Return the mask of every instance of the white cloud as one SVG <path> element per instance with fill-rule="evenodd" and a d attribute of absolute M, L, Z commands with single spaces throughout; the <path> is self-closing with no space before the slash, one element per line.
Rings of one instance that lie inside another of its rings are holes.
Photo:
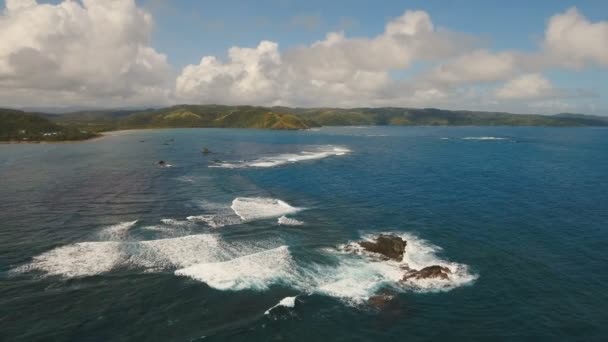
<path fill-rule="evenodd" d="M 125 106 L 125 105 L 158 103 L 160 99 L 166 99 L 168 92 L 167 84 L 170 70 L 165 56 L 155 51 L 149 44 L 153 24 L 151 15 L 137 7 L 133 0 L 105 0 L 63 1 L 56 5 L 38 4 L 33 0 L 9 0 L 3 13 L 0 17 L 0 99 L 4 105 L 68 105 L 77 104 Z"/>
<path fill-rule="evenodd" d="M 474 46 L 474 38 L 437 28 L 425 11 L 406 11 L 403 15 L 388 22 L 383 33 L 371 38 L 348 37 L 342 32 L 331 32 L 323 39 L 306 46 L 291 48 L 281 52 L 276 43 L 263 42 L 256 48 L 231 48 L 228 61 L 221 62 L 212 57 L 205 57 L 199 65 L 188 65 L 176 81 L 176 97 L 182 101 L 272 105 L 323 106 L 434 106 L 502 110 L 527 108 L 534 101 L 561 96 L 573 98 L 583 96 L 589 92 L 555 88 L 540 72 L 570 63 L 602 63 L 603 47 L 607 41 L 597 42 L 603 38 L 606 22 L 590 23 L 574 9 L 552 18 L 548 25 L 546 39 L 537 52 L 527 53 L 512 51 L 496 52 Z M 417 62 L 423 62 L 430 67 L 405 79 L 396 79 L 393 71 L 408 70 Z M 587 39 L 574 39 L 582 34 L 588 34 Z M 595 50 L 589 48 L 595 41 Z M 566 44 L 568 48 L 557 48 Z"/>
<path fill-rule="evenodd" d="M 503 99 L 529 99 L 545 97 L 551 95 L 553 88 L 550 82 L 541 75 L 539 74 L 525 74 L 509 81 L 503 86 L 496 91 L 496 97 Z"/>
<path fill-rule="evenodd" d="M 595 64 L 608 67 L 608 21 L 604 21 L 593 23 L 588 20 L 575 8 L 571 8 L 564 13 L 553 16 L 550 20 L 545 33 L 544 46 L 549 59 L 558 64 L 577 67 L 582 67 L 587 64 Z"/>
<path fill-rule="evenodd" d="M 448 62 L 439 65 L 434 71 L 431 77 L 436 80 L 440 81 L 457 83 L 460 82 L 484 82 L 502 80 L 512 76 L 517 71 L 516 58 L 512 53 L 505 52 L 501 53 L 492 53 L 482 48 L 458 57 Z"/>
<path fill-rule="evenodd" d="M 425 11 L 406 11 L 400 16 L 388 21 L 380 34 L 370 37 L 351 37 L 342 32 L 330 32 L 322 39 L 307 45 L 279 47 L 278 43 L 264 40 L 254 47 L 231 47 L 225 60 L 210 56 L 203 57 L 199 63 L 186 66 L 178 75 L 172 75 L 166 56 L 156 51 L 151 45 L 153 22 L 151 15 L 137 6 L 135 0 L 65 0 L 57 4 L 39 4 L 34 0 L 8 0 L 0 17 L 0 103 L 4 106 L 125 106 L 167 104 L 176 102 L 311 106 L 402 106 L 500 110 L 545 108 L 537 103 L 558 98 L 563 102 L 571 103 L 592 93 L 586 89 L 556 89 L 542 74 L 550 70 L 592 67 L 608 68 L 608 21 L 591 22 L 574 8 L 554 16 L 548 22 L 544 36 L 536 52 L 496 51 L 485 48 L 475 37 L 449 31 L 436 25 Z M 292 17 L 292 24 L 312 29 L 318 27 L 320 15 Z"/>
<path fill-rule="evenodd" d="M 199 65 L 190 65 L 186 67 L 176 81 L 176 91 L 180 98 L 186 99 L 200 103 L 218 102 L 229 103 L 270 103 L 279 99 L 281 89 L 278 82 L 281 71 L 281 57 L 276 43 L 268 41 L 263 41 L 255 48 L 244 48 L 234 47 L 229 50 L 229 61 L 224 63 L 211 56 L 203 57 Z"/>
<path fill-rule="evenodd" d="M 306 106 L 331 105 L 335 106 L 368 105 L 372 103 L 387 103 L 396 95 L 401 101 L 416 100 L 425 90 L 396 94 L 390 75 L 391 70 L 407 69 L 413 62 L 420 60 L 435 60 L 465 49 L 470 40 L 465 36 L 435 29 L 427 13 L 420 11 L 406 11 L 403 15 L 389 22 L 383 33 L 373 38 L 348 38 L 341 32 L 330 32 L 325 39 L 309 45 L 293 48 L 281 54 L 276 43 L 263 42 L 256 48 L 230 48 L 229 61 L 221 62 L 212 57 L 204 57 L 200 64 L 186 66 L 176 81 L 176 97 L 183 101 L 224 102 L 235 103 L 302 105 Z"/>

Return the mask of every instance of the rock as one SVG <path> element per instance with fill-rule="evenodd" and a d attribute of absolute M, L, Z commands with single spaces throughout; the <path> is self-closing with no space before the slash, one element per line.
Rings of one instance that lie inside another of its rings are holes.
<path fill-rule="evenodd" d="M 403 277 L 402 281 L 406 281 L 410 279 L 433 279 L 440 278 L 438 279 L 448 280 L 451 272 L 447 267 L 436 265 L 432 265 L 434 266 L 429 266 L 422 269 L 418 271 L 414 271 L 407 274 Z"/>
<path fill-rule="evenodd" d="M 392 296 L 378 295 L 377 295 L 370 297 L 368 300 L 368 304 L 373 307 L 377 309 L 382 309 L 388 305 L 389 305 L 393 298 Z"/>
<path fill-rule="evenodd" d="M 358 244 L 367 251 L 383 255 L 384 257 L 398 261 L 401 261 L 405 252 L 405 249 L 407 242 L 401 238 L 397 236 L 391 235 L 379 235 L 375 240 L 375 242 L 367 241 L 363 241 Z"/>
<path fill-rule="evenodd" d="M 163 166 L 166 164 L 163 160 L 160 160 L 158 163 L 158 165 Z"/>
<path fill-rule="evenodd" d="M 211 151 L 207 148 L 206 147 L 202 149 L 201 152 L 201 153 L 206 155 L 211 153 Z"/>

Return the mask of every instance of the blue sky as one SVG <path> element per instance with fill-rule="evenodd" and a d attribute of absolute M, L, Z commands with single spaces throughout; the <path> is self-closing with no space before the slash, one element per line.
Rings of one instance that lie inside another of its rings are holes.
<path fill-rule="evenodd" d="M 283 48 L 300 44 L 307 44 L 323 38 L 326 32 L 344 29 L 349 36 L 372 36 L 381 33 L 387 21 L 400 15 L 406 10 L 423 10 L 429 13 L 437 26 L 452 30 L 474 34 L 488 41 L 493 49 L 508 49 L 533 50 L 542 35 L 551 16 L 575 6 L 591 21 L 608 20 L 608 1 L 565 1 L 561 0 L 541 1 L 524 1 L 520 0 L 506 1 L 479 0 L 459 1 L 370 1 L 366 0 L 334 1 L 309 0 L 305 1 L 281 0 L 242 1 L 234 0 L 212 1 L 180 0 L 174 1 L 152 0 L 139 0 L 140 4 L 154 14 L 156 26 L 153 44 L 161 51 L 168 52 L 173 64 L 180 66 L 197 62 L 202 55 L 224 56 L 230 46 L 255 46 L 263 39 L 275 41 Z M 304 17 L 310 19 L 310 27 L 301 22 Z"/>
<path fill-rule="evenodd" d="M 117 89 L 92 92 L 100 83 L 71 73 L 57 76 L 56 89 L 50 86 L 30 92 L 31 84 L 24 84 L 19 96 L 7 92 L 3 98 L 26 101 L 28 94 L 39 92 L 46 105 L 77 105 L 81 102 L 119 104 L 123 101 L 129 105 L 184 102 L 249 103 L 267 105 L 279 104 L 307 106 L 341 106 L 378 105 L 421 106 L 526 112 L 580 111 L 608 115 L 608 54 L 608 1 L 424 1 L 329 1 L 263 0 L 257 1 L 133 0 L 75 1 L 81 7 L 67 6 L 63 0 L 37 1 L 55 6 L 34 13 L 40 16 L 39 26 L 32 14 L 37 6 L 32 0 L 11 0 L 20 10 L 5 11 L 3 16 L 12 32 L 24 32 L 18 25 L 26 27 L 28 37 L 5 36 L 5 58 L 12 63 L 10 56 L 32 46 L 47 57 L 78 50 L 75 56 L 63 56 L 56 61 L 60 70 L 71 69 L 72 65 L 61 65 L 62 61 L 78 61 L 107 69 L 108 75 L 126 68 L 140 72 L 136 75 L 109 77 L 104 87 L 120 84 L 123 92 L 136 94 L 128 98 Z M 107 26 L 117 51 L 123 51 L 137 62 L 93 60 L 95 40 L 108 44 L 99 33 L 105 25 L 116 25 L 115 30 Z M 419 20 L 424 24 L 410 37 L 392 37 L 385 30 L 391 22 L 406 27 Z M 43 49 L 52 49 L 44 36 L 62 36 L 65 46 L 60 52 L 44 53 Z M 314 46 L 332 32 L 343 32 L 339 44 L 323 47 Z M 550 38 L 546 31 L 561 27 L 556 17 L 571 30 Z M 152 23 L 137 26 L 132 19 L 144 20 L 140 10 L 149 13 Z M 81 17 L 87 13 L 89 17 L 105 14 L 85 28 Z M 377 40 L 392 40 L 385 51 L 378 51 Z M 433 46 L 421 47 L 427 40 L 431 44 L 444 44 L 436 51 L 428 52 Z M 154 53 L 141 57 L 142 50 L 133 46 L 152 48 Z M 62 86 L 78 83 L 79 94 Z M 215 60 L 201 65 L 204 56 L 215 56 Z M 72 36 L 75 30 L 85 31 L 81 36 Z M 0 41 L 0 74 L 3 47 Z M 227 52 L 236 47 L 236 58 Z M 82 97 L 83 88 L 92 93 Z M 405 45 L 407 51 L 394 52 Z M 382 60 L 372 65 L 366 60 Z M 112 1 L 121 6 L 107 6 Z M 4 8 L 9 2 L 0 0 Z M 66 97 L 58 98 L 53 91 Z M 266 40 L 270 45 L 259 45 Z"/>

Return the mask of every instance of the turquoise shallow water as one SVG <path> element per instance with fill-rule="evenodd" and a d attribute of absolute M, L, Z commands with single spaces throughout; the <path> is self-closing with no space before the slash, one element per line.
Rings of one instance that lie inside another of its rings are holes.
<path fill-rule="evenodd" d="M 126 341 L 133 340 L 200 341 L 336 340 L 341 341 L 429 340 L 602 341 L 608 339 L 608 180 L 608 130 L 587 128 L 389 127 L 343 127 L 298 132 L 216 129 L 188 129 L 117 132 L 96 141 L 64 144 L 0 145 L 0 341 Z M 340 246 L 380 232 L 398 233 L 408 239 L 408 263 L 442 263 L 458 271 L 451 283 L 397 285 L 395 281 L 397 266 L 346 253 Z M 382 309 L 369 305 L 367 298 L 388 289 L 396 293 L 394 300 Z M 264 313 L 284 298 L 296 296 L 294 307 L 279 307 Z M 278 218 L 283 215 L 303 225 L 278 225 Z M 204 145 L 216 153 L 206 156 L 199 151 Z M 172 167 L 158 167 L 157 160 L 165 160 Z"/>

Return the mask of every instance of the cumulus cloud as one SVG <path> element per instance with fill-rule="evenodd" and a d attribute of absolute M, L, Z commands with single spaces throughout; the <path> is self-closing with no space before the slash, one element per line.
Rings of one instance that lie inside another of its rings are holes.
<path fill-rule="evenodd" d="M 230 48 L 226 60 L 206 55 L 197 63 L 186 66 L 174 76 L 165 56 L 151 46 L 153 20 L 150 14 L 137 6 L 135 0 L 98 0 L 62 1 L 57 4 L 39 4 L 34 0 L 7 0 L 0 16 L 0 103 L 5 106 L 55 106 L 78 105 L 105 107 L 181 103 L 207 103 L 343 107 L 366 106 L 403 106 L 525 111 L 552 107 L 544 104 L 590 96 L 588 90 L 557 89 L 543 74 L 554 69 L 608 68 L 608 21 L 591 22 L 574 8 L 551 17 L 536 51 L 497 51 L 487 48 L 475 37 L 438 27 L 425 11 L 407 11 L 387 22 L 382 32 L 373 37 L 351 37 L 342 31 L 330 32 L 319 40 L 306 45 L 281 47 L 275 42 L 263 40 L 256 46 Z M 303 15 L 292 18 L 291 25 L 316 30 L 321 22 L 320 15 Z"/>
<path fill-rule="evenodd" d="M 215 102 L 252 103 L 271 103 L 280 97 L 281 88 L 279 83 L 281 68 L 281 58 L 276 42 L 263 41 L 255 48 L 244 48 L 234 47 L 229 50 L 229 61 L 224 63 L 211 56 L 203 57 L 199 65 L 190 65 L 186 67 L 176 81 L 176 92 L 182 98 L 202 103 Z"/>
<path fill-rule="evenodd" d="M 604 67 L 608 67 L 608 21 L 604 21 L 593 23 L 588 20 L 575 8 L 571 8 L 564 13 L 553 16 L 550 20 L 545 33 L 544 46 L 549 58 L 555 63 L 577 67 L 582 67 L 587 64 L 596 64 Z"/>
<path fill-rule="evenodd" d="M 513 75 L 517 71 L 516 56 L 512 53 L 507 52 L 499 53 L 492 53 L 484 49 L 480 49 L 458 57 L 448 62 L 440 64 L 432 73 L 432 78 L 438 81 L 458 83 L 471 82 L 485 82 L 501 80 L 505 79 Z"/>
<path fill-rule="evenodd" d="M 4 105 L 60 105 L 85 104 L 99 106 L 108 105 L 119 106 L 158 103 L 160 99 L 167 98 L 170 70 L 166 57 L 150 46 L 150 37 L 153 23 L 150 14 L 137 7 L 134 0 L 104 0 L 63 1 L 57 4 L 39 4 L 34 0 L 7 0 L 5 9 L 0 18 L 0 99 Z"/>
<path fill-rule="evenodd" d="M 407 68 L 415 61 L 426 60 L 436 60 L 464 50 L 469 42 L 469 37 L 435 28 L 428 14 L 422 11 L 407 11 L 401 16 L 388 22 L 383 33 L 373 38 L 349 38 L 342 32 L 328 33 L 325 38 L 310 45 L 293 48 L 281 54 L 276 43 L 262 42 L 257 48 L 230 48 L 228 61 L 221 62 L 213 57 L 204 57 L 198 65 L 190 65 L 184 68 L 176 83 L 176 97 L 185 101 L 209 101 L 239 103 L 305 105 L 361 105 L 365 103 L 380 103 L 396 94 L 389 72 Z M 408 94 L 400 94 L 399 97 L 417 97 L 415 89 Z"/>
<path fill-rule="evenodd" d="M 496 97 L 504 99 L 528 99 L 545 97 L 551 95 L 553 88 L 550 82 L 540 74 L 525 74 L 511 80 L 501 87 L 496 92 Z"/>
<path fill-rule="evenodd" d="M 254 48 L 231 48 L 228 61 L 219 61 L 213 57 L 204 57 L 198 65 L 188 65 L 176 81 L 176 97 L 183 102 L 207 102 L 310 106 L 434 106 L 493 109 L 503 106 L 522 110 L 521 104 L 529 103 L 528 108 L 538 110 L 537 101 L 558 96 L 569 97 L 587 96 L 588 92 L 557 89 L 541 74 L 546 70 L 562 67 L 606 64 L 605 54 L 608 42 L 606 30 L 608 22 L 591 23 L 574 8 L 555 16 L 549 21 L 544 39 L 537 52 L 492 51 L 478 46 L 475 38 L 436 27 L 428 13 L 421 11 L 408 11 L 387 23 L 383 32 L 375 37 L 347 37 L 344 32 L 330 32 L 324 38 L 309 45 L 294 47 L 281 51 L 276 43 L 264 41 Z M 428 65 L 404 79 L 395 77 L 395 72 L 409 70 L 421 62 Z"/>

